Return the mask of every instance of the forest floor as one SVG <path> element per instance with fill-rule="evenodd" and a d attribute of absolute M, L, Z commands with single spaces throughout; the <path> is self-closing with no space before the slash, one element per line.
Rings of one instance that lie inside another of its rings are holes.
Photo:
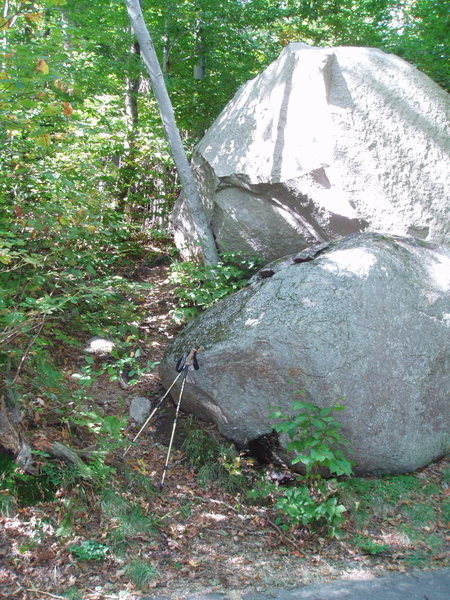
<path fill-rule="evenodd" d="M 206 436 L 211 432 L 211 425 L 192 422 L 186 414 L 181 416 L 175 447 L 163 492 L 156 490 L 163 471 L 174 410 L 167 401 L 124 459 L 124 446 L 111 453 L 108 463 L 111 469 L 108 484 L 101 489 L 87 482 L 65 490 L 46 502 L 21 507 L 12 514 L 0 517 L 0 598 L 23 600 L 69 599 L 74 600 L 137 600 L 150 593 L 181 599 L 188 593 L 227 591 L 237 600 L 241 593 L 301 585 L 335 579 L 366 579 L 391 571 L 403 572 L 418 568 L 430 568 L 448 565 L 448 536 L 449 461 L 444 459 L 412 475 L 375 479 L 363 479 L 342 498 L 348 509 L 342 539 L 330 539 L 322 532 L 313 533 L 301 529 L 284 533 L 275 524 L 271 507 L 252 504 L 247 498 L 245 489 L 228 493 L 213 481 L 200 486 L 196 472 L 189 463 L 182 443 L 188 429 L 195 427 Z M 167 266 L 141 267 L 134 276 L 153 284 L 145 301 L 146 317 L 140 327 L 146 342 L 146 359 L 158 361 L 178 328 L 171 323 L 169 312 L 175 305 L 173 290 L 167 279 Z M 127 415 L 132 396 L 143 396 L 155 403 L 164 392 L 155 370 L 126 392 L 102 375 L 89 392 L 94 400 L 106 414 Z M 42 438 L 65 442 L 61 428 L 47 427 L 46 431 L 38 430 L 34 442 L 37 449 Z M 66 360 L 68 377 L 78 369 L 83 356 L 69 356 Z M 268 467 L 243 464 L 243 468 L 253 469 L 260 478 Z M 127 431 L 130 441 L 139 429 L 131 424 Z"/>

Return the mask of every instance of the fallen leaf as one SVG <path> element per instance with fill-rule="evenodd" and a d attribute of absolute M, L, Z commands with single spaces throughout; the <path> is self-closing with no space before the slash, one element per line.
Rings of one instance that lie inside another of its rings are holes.
<path fill-rule="evenodd" d="M 198 561 L 193 560 L 189 560 L 188 563 L 190 566 L 196 568 L 200 566 L 202 564 Z"/>
<path fill-rule="evenodd" d="M 42 20 L 43 16 L 43 13 L 41 12 L 35 12 L 33 13 L 29 13 L 25 14 L 25 18 L 29 21 L 34 23 L 38 23 Z"/>
<path fill-rule="evenodd" d="M 37 71 L 45 75 L 49 73 L 49 67 L 46 61 L 42 59 L 40 59 L 36 68 L 36 72 Z"/>
<path fill-rule="evenodd" d="M 64 102 L 63 105 L 63 111 L 64 115 L 70 117 L 73 113 L 73 109 L 70 103 L 68 102 Z"/>

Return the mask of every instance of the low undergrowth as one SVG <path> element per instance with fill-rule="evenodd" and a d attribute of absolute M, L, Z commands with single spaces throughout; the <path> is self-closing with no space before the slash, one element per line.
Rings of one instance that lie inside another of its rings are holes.
<path fill-rule="evenodd" d="M 217 265 L 207 266 L 190 261 L 182 262 L 175 261 L 172 265 L 169 281 L 177 285 L 174 291 L 178 299 L 178 306 L 172 313 L 172 319 L 178 323 L 183 323 L 194 317 L 227 296 L 243 287 L 249 279 L 263 263 L 258 257 L 244 258 L 239 252 L 226 252 L 221 254 L 220 261 Z"/>
<path fill-rule="evenodd" d="M 304 466 L 305 474 L 297 477 L 296 485 L 289 486 L 260 484 L 258 488 L 248 493 L 252 499 L 260 499 L 268 496 L 273 499 L 276 516 L 276 522 L 283 530 L 294 530 L 300 526 L 313 529 L 324 528 L 330 537 L 340 537 L 346 508 L 339 500 L 337 494 L 340 483 L 336 478 L 343 475 L 352 476 L 351 462 L 347 459 L 342 449 L 347 443 L 338 430 L 343 426 L 333 417 L 333 413 L 344 409 L 339 403 L 329 407 L 320 408 L 304 400 L 304 392 L 298 392 L 300 399 L 292 403 L 292 413 L 289 417 L 278 409 L 269 416 L 280 423 L 273 426 L 277 432 L 288 437 L 286 450 L 293 455 L 292 464 L 300 463 Z"/>
<path fill-rule="evenodd" d="M 156 487 L 165 457 L 165 448 L 135 447 L 126 461 L 120 460 L 121 451 L 112 459 L 107 480 L 88 481 L 78 476 L 54 479 L 53 498 L 38 498 L 30 508 L 18 488 L 7 490 L 16 496 L 12 510 L 2 510 L 3 522 L 27 528 L 27 534 L 16 533 L 15 545 L 6 564 L 15 557 L 27 565 L 33 556 L 44 555 L 50 547 L 80 582 L 86 576 L 95 577 L 99 574 L 115 588 L 127 582 L 136 590 L 147 590 L 164 582 L 203 577 L 213 570 L 220 572 L 222 562 L 210 567 L 200 576 L 201 564 L 210 564 L 212 547 L 229 553 L 234 539 L 246 541 L 246 553 L 268 552 L 275 559 L 282 552 L 283 561 L 297 560 L 292 541 L 301 549 L 301 560 L 311 571 L 318 568 L 315 557 L 323 555 L 328 563 L 342 569 L 353 562 L 374 569 L 387 568 L 424 567 L 445 564 L 446 522 L 448 511 L 444 494 L 449 484 L 449 468 L 445 460 L 418 473 L 377 477 L 323 477 L 313 482 L 301 477 L 290 486 L 279 486 L 269 481 L 270 469 L 259 467 L 226 446 L 220 447 L 208 428 L 182 416 L 180 430 L 185 440 L 179 450 L 175 450 L 164 494 Z M 76 588 L 51 587 L 52 592 L 69 598 L 67 590 L 76 597 Z M 341 505 L 347 509 L 337 523 L 334 510 Z M 248 492 L 256 488 L 260 496 L 247 500 Z M 329 506 L 328 500 L 332 500 L 332 510 L 321 512 Z M 281 533 L 270 526 L 270 522 L 277 524 Z M 53 460 L 56 469 L 64 466 Z M 4 485 L 0 498 L 6 498 Z M 112 592 L 105 589 L 103 599 Z M 318 482 L 320 494 L 314 488 Z"/>
<path fill-rule="evenodd" d="M 219 443 L 210 435 L 195 424 L 193 418 L 189 416 L 185 429 L 185 438 L 182 445 L 188 464 L 196 473 L 197 482 L 204 487 L 213 484 L 226 492 L 235 493 L 249 488 L 252 480 L 251 462 L 238 453 L 232 444 Z"/>
<path fill-rule="evenodd" d="M 349 508 L 349 521 L 347 538 L 354 547 L 365 553 L 390 557 L 399 557 L 409 567 L 429 566 L 445 557 L 448 541 L 443 533 L 449 521 L 450 504 L 448 496 L 450 471 L 444 460 L 439 468 L 420 471 L 416 473 L 375 477 L 359 477 L 350 479 L 341 483 L 339 497 Z"/>

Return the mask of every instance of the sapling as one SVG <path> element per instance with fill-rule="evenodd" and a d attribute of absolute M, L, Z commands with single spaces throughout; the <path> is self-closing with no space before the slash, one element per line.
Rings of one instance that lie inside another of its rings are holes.
<path fill-rule="evenodd" d="M 336 479 L 325 479 L 323 475 L 352 475 L 352 464 L 345 456 L 341 448 L 348 444 L 339 431 L 341 424 L 332 417 L 332 412 L 343 410 L 344 407 L 338 404 L 323 408 L 304 401 L 302 392 L 299 393 L 302 399 L 294 402 L 291 408 L 298 413 L 291 417 L 284 414 L 278 409 L 271 413 L 270 417 L 281 421 L 273 427 L 277 432 L 287 434 L 289 441 L 286 446 L 287 451 L 296 454 L 291 463 L 304 465 L 305 473 L 300 479 L 302 484 L 294 488 L 280 486 L 278 490 L 279 496 L 275 504 L 277 515 L 277 523 L 284 529 L 300 525 L 312 527 L 326 523 L 328 534 L 332 537 L 338 537 L 343 520 L 344 506 L 338 503 L 336 495 L 338 485 Z"/>

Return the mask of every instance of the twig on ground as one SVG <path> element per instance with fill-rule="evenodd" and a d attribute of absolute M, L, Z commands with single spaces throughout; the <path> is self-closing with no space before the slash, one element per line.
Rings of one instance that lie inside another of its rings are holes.
<path fill-rule="evenodd" d="M 266 515 L 261 512 L 259 513 L 270 526 L 274 528 L 282 539 L 282 540 L 286 541 L 289 545 L 304 556 L 308 556 L 306 552 L 304 552 L 292 538 L 283 532 L 279 526 L 268 518 Z"/>
<path fill-rule="evenodd" d="M 257 510 L 257 514 L 261 516 L 271 527 L 275 529 L 281 538 L 290 546 L 295 550 L 299 552 L 304 556 L 308 556 L 306 552 L 303 551 L 293 539 L 282 531 L 279 526 L 268 518 L 263 512 L 264 511 Z M 216 504 L 220 504 L 225 506 L 229 509 L 241 516 L 239 512 L 232 506 L 222 501 L 208 498 L 204 498 L 200 496 L 196 496 L 194 497 L 206 502 Z"/>
<path fill-rule="evenodd" d="M 67 598 L 44 591 L 32 588 L 28 588 L 30 589 L 26 589 L 26 591 L 31 592 L 37 594 L 42 594 L 58 600 L 67 600 Z"/>
<path fill-rule="evenodd" d="M 91 469 L 84 463 L 76 451 L 58 442 L 52 442 L 48 450 L 52 455 L 62 459 L 70 463 L 75 465 L 78 469 L 81 476 L 86 479 L 93 479 L 93 473 Z"/>
<path fill-rule="evenodd" d="M 220 533 L 221 531 L 222 530 L 226 530 L 237 531 L 245 533 L 249 535 L 258 536 L 262 536 L 266 535 L 264 531 L 255 531 L 237 526 L 231 526 L 219 525 L 221 526 L 217 529 L 207 528 L 204 530 L 215 533 Z M 223 531 L 221 532 L 224 533 Z"/>

